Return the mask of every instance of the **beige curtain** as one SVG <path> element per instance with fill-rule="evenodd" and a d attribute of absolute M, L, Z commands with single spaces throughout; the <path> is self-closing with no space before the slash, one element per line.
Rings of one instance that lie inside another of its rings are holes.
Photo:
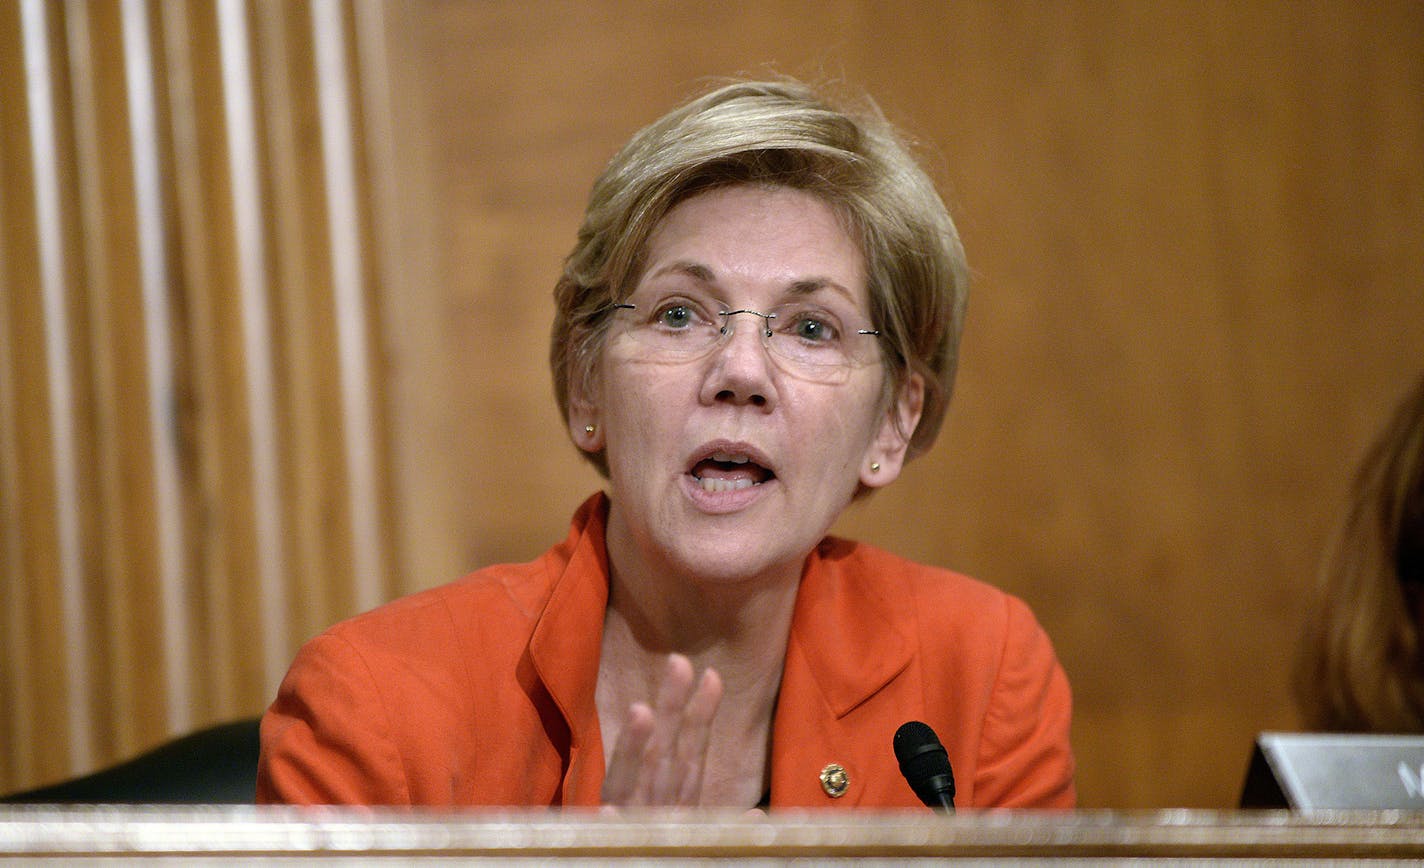
<path fill-rule="evenodd" d="M 91 770 L 199 726 L 261 712 L 299 641 L 332 620 L 385 599 L 395 587 L 375 288 L 382 265 L 383 231 L 372 218 L 388 184 L 374 168 L 388 164 L 380 6 L 327 0 L 299 3 L 229 0 L 19 1 L 0 4 L 0 536 L 0 792 L 36 785 Z"/>

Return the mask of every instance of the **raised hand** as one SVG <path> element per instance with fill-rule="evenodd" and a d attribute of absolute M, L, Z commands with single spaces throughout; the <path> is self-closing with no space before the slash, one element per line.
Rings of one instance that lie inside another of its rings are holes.
<path fill-rule="evenodd" d="M 601 797 L 605 806 L 696 806 L 700 799 L 712 720 L 724 691 L 720 677 L 711 667 L 696 679 L 690 659 L 677 653 L 669 656 L 654 705 L 636 701 L 629 708 L 611 755 L 608 759 Z"/>

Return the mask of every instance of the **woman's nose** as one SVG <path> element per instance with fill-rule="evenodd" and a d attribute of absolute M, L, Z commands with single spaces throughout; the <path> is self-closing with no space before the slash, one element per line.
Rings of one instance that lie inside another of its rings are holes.
<path fill-rule="evenodd" d="M 712 356 L 712 361 L 703 386 L 703 399 L 708 402 L 725 401 L 770 409 L 776 401 L 775 366 L 766 343 L 767 317 L 753 310 L 732 311 L 725 316 L 723 332 Z M 747 314 L 739 324 L 735 320 L 737 314 Z"/>

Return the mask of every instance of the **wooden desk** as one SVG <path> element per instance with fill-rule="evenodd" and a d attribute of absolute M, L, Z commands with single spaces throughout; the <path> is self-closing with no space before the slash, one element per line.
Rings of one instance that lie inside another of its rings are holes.
<path fill-rule="evenodd" d="M 1097 862 L 1134 859 L 1214 861 L 1284 859 L 1333 860 L 1424 860 L 1424 812 L 1325 812 L 1303 815 L 1272 811 L 1219 813 L 1201 811 L 1038 813 L 996 812 L 938 816 L 927 813 L 784 813 L 760 820 L 735 814 L 650 812 L 612 817 L 589 814 L 499 811 L 436 813 L 331 808 L 19 806 L 0 809 L 0 861 L 75 861 L 86 858 L 149 862 L 166 857 L 181 858 L 183 864 L 226 862 L 249 858 L 350 862 L 453 858 L 499 862 L 567 860 L 812 859 L 818 863 L 920 858 L 946 860 L 1007 858 Z"/>

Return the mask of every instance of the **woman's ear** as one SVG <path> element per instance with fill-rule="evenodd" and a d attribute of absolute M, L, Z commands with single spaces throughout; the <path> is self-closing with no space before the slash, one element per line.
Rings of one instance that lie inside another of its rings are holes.
<path fill-rule="evenodd" d="M 595 453 L 602 451 L 605 444 L 604 433 L 599 423 L 599 414 L 591 404 L 580 400 L 571 400 L 568 421 L 571 438 L 577 447 L 586 452 Z"/>
<path fill-rule="evenodd" d="M 883 487 L 897 479 L 904 465 L 911 438 L 923 411 L 925 388 L 923 376 L 912 372 L 882 417 L 880 428 L 863 461 L 860 473 L 861 484 L 871 488 Z"/>
<path fill-rule="evenodd" d="M 597 453 L 603 450 L 606 443 L 605 434 L 600 423 L 601 416 L 597 402 L 591 397 L 591 376 L 575 377 L 570 385 L 568 422 L 571 439 L 582 450 L 589 453 Z"/>

